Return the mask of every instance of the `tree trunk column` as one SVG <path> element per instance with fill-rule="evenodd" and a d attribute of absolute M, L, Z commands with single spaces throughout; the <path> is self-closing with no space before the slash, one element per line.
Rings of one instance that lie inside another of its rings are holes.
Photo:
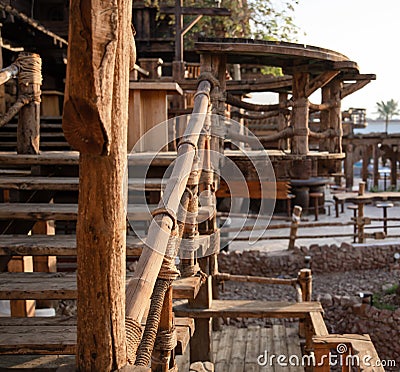
<path fill-rule="evenodd" d="M 286 115 L 282 112 L 280 112 L 278 116 L 278 130 L 281 131 L 287 128 L 288 127 L 288 123 L 286 117 Z M 280 107 L 284 108 L 287 102 L 288 98 L 288 97 L 287 93 L 279 93 L 279 101 Z M 280 139 L 278 142 L 278 148 L 282 150 L 287 150 L 288 148 L 288 139 Z"/>
<path fill-rule="evenodd" d="M 76 366 L 79 371 L 89 371 L 108 372 L 120 369 L 127 364 L 127 355 L 125 319 L 126 233 L 126 194 L 128 105 L 129 89 L 129 70 L 134 44 L 131 28 L 132 1 L 117 0 L 112 7 L 108 2 L 82 1 L 72 0 L 70 7 L 70 25 L 66 89 L 64 106 L 63 129 L 67 139 L 80 151 L 79 165 L 80 169 L 79 198 L 77 229 L 77 287 L 78 293 Z"/>
<path fill-rule="evenodd" d="M 42 82 L 41 69 L 41 60 L 38 54 L 24 52 L 19 54 L 18 58 L 16 62 L 19 62 L 19 75 L 18 73 L 19 98 L 23 95 L 31 98 L 31 102 L 23 106 L 19 112 L 17 132 L 17 153 L 22 154 L 39 154 L 40 128 L 40 96 L 41 92 L 40 87 Z"/>
<path fill-rule="evenodd" d="M 392 145 L 391 152 L 391 185 L 394 190 L 397 190 L 397 154 L 398 156 L 397 149 L 395 149 Z"/>
<path fill-rule="evenodd" d="M 379 145 L 374 145 L 373 150 L 373 157 L 374 161 L 373 168 L 373 186 L 377 188 L 379 187 L 379 154 L 380 150 L 378 146 Z"/>
<path fill-rule="evenodd" d="M 354 145 L 350 143 L 347 145 L 346 152 L 345 165 L 345 169 L 346 189 L 351 190 L 353 186 L 354 180 L 354 170 L 353 166 L 354 162 L 353 158 L 354 150 Z"/>
<path fill-rule="evenodd" d="M 306 93 L 309 81 L 309 73 L 295 72 L 293 75 L 293 98 L 294 102 L 293 105 L 292 118 L 293 118 L 292 122 L 295 131 L 295 135 L 292 141 L 292 154 L 305 155 L 308 153 L 308 141 L 309 129 L 308 125 L 309 117 L 309 102 Z"/>

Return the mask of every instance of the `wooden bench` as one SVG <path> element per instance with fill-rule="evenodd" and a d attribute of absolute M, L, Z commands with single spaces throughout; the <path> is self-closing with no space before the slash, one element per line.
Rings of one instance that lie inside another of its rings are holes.
<path fill-rule="evenodd" d="M 20 318 L 0 317 L 0 355 L 16 355 L 20 354 L 45 355 L 74 355 L 76 352 L 76 317 L 58 317 L 28 318 Z M 177 334 L 177 346 L 175 350 L 177 355 L 182 355 L 185 351 L 194 332 L 194 323 L 193 319 L 187 318 L 176 318 L 175 323 Z"/>
<path fill-rule="evenodd" d="M 77 286 L 75 273 L 54 273 L 32 272 L 9 273 L 0 273 L 0 300 L 27 300 L 25 299 L 39 300 L 54 299 L 52 300 L 73 299 L 77 299 Z M 194 299 L 197 295 L 201 287 L 202 279 L 197 276 L 178 279 L 173 282 L 173 299 Z M 127 284 L 134 273 L 128 271 L 127 276 Z"/>

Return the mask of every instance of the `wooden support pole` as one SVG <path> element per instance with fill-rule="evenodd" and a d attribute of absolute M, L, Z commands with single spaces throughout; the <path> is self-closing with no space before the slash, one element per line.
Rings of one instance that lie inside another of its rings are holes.
<path fill-rule="evenodd" d="M 292 223 L 290 229 L 290 235 L 288 249 L 294 249 L 297 233 L 298 227 L 300 223 L 300 220 L 302 209 L 300 206 L 294 206 L 292 216 Z"/>
<path fill-rule="evenodd" d="M 131 29 L 132 1 L 116 0 L 113 7 L 107 2 L 88 1 L 84 3 L 72 0 L 70 8 L 70 16 L 66 100 L 64 104 L 63 129 L 68 133 L 68 137 L 80 151 L 79 165 L 80 169 L 79 198 L 77 229 L 77 258 L 78 264 L 77 283 L 78 293 L 76 366 L 79 371 L 91 371 L 108 372 L 123 368 L 127 362 L 125 324 L 126 229 L 126 197 L 127 139 L 129 72 L 133 39 Z"/>
<path fill-rule="evenodd" d="M 398 155 L 397 150 L 395 151 L 392 146 L 391 158 L 390 156 L 391 164 L 391 183 L 392 189 L 397 190 L 397 157 Z"/>
<path fill-rule="evenodd" d="M 295 136 L 292 141 L 292 154 L 305 155 L 308 153 L 308 141 L 309 129 L 308 125 L 309 113 L 309 102 L 306 93 L 309 81 L 309 73 L 295 72 L 293 75 L 293 100 L 292 123 L 295 129 Z"/>
<path fill-rule="evenodd" d="M 339 78 L 335 78 L 329 83 L 330 91 L 330 98 L 333 103 L 332 107 L 329 109 L 330 113 L 330 118 L 329 116 L 330 124 L 330 128 L 333 129 L 336 135 L 330 142 L 329 148 L 329 152 L 336 153 L 342 153 L 342 139 L 343 131 L 342 126 L 341 103 L 341 97 L 340 95 L 343 83 Z"/>
<path fill-rule="evenodd" d="M 18 82 L 19 90 L 19 96 L 25 95 L 29 97 L 32 97 L 31 102 L 23 106 L 19 112 L 18 118 L 17 135 L 17 153 L 22 154 L 39 154 L 40 128 L 40 96 L 41 92 L 40 88 L 41 84 L 41 60 L 38 54 L 23 52 L 17 57 L 23 61 L 19 68 Z M 35 71 L 33 71 L 32 66 L 34 65 Z"/>
<path fill-rule="evenodd" d="M 346 189 L 351 190 L 353 186 L 354 182 L 354 148 L 353 144 L 349 143 L 346 148 L 346 154 L 344 172 L 345 170 L 345 175 Z"/>
<path fill-rule="evenodd" d="M 362 168 L 361 175 L 363 182 L 367 183 L 368 177 L 368 166 L 370 162 L 370 146 L 366 145 L 363 146 L 362 157 Z"/>
<path fill-rule="evenodd" d="M 331 111 L 329 110 L 324 110 L 320 112 L 320 131 L 324 131 L 330 128 L 330 117 Z M 331 98 L 331 90 L 329 86 L 329 85 L 321 88 L 321 102 L 322 104 L 326 104 L 330 102 Z M 330 140 L 325 139 L 321 139 L 319 142 L 319 151 L 329 151 L 329 142 Z"/>
<path fill-rule="evenodd" d="M 376 188 L 378 188 L 379 184 L 379 154 L 380 150 L 378 146 L 379 145 L 374 145 L 373 150 L 373 157 L 374 161 L 373 166 L 373 186 Z"/>
<path fill-rule="evenodd" d="M 358 243 L 364 243 L 365 241 L 364 226 L 364 203 L 360 202 L 358 205 L 357 229 L 358 231 Z M 359 188 L 358 195 L 360 196 L 364 195 L 365 191 L 365 182 L 360 182 L 359 184 Z"/>
<path fill-rule="evenodd" d="M 278 121 L 278 130 L 281 131 L 288 127 L 287 117 L 286 116 L 283 112 L 284 111 L 280 111 L 277 119 Z M 283 150 L 287 150 L 288 148 L 288 139 L 280 139 L 278 142 L 278 148 Z M 280 106 L 284 106 L 288 99 L 288 97 L 287 93 L 279 93 L 279 104 Z"/>

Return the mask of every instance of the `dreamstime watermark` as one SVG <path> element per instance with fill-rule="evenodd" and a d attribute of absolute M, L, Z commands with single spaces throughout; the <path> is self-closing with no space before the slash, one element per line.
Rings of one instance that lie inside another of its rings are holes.
<path fill-rule="evenodd" d="M 368 367 L 396 367 L 396 361 L 388 359 L 389 360 L 374 359 L 370 354 L 360 355 L 352 355 L 349 350 L 346 344 L 343 343 L 336 346 L 336 353 L 330 352 L 319 357 L 317 357 L 312 351 L 310 354 L 301 356 L 295 355 L 274 354 L 270 353 L 266 350 L 256 358 L 259 366 L 278 366 L 285 367 L 289 366 L 308 367 L 313 367 L 327 365 L 332 367 L 336 366 L 357 367 L 363 366 Z"/>

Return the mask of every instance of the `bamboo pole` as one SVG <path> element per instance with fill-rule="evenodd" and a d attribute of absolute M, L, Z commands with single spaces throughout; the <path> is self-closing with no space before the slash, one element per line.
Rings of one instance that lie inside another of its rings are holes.
<path fill-rule="evenodd" d="M 126 298 L 126 316 L 140 322 L 143 316 L 161 266 L 171 230 L 174 222 L 173 217 L 165 212 L 156 216 L 151 223 L 145 247 L 138 262 L 134 277 L 129 283 L 127 287 Z M 196 150 L 194 146 L 196 146 L 199 138 L 199 135 L 204 123 L 205 115 L 192 115 L 178 149 L 177 160 L 167 184 L 161 201 L 158 207 L 175 214 L 178 209 L 179 202 L 184 192 L 186 185 L 192 166 Z M 193 113 L 206 114 L 209 102 L 208 96 L 211 89 L 211 84 L 207 81 L 202 81 L 199 85 L 198 92 L 204 92 L 198 94 L 195 99 Z"/>

